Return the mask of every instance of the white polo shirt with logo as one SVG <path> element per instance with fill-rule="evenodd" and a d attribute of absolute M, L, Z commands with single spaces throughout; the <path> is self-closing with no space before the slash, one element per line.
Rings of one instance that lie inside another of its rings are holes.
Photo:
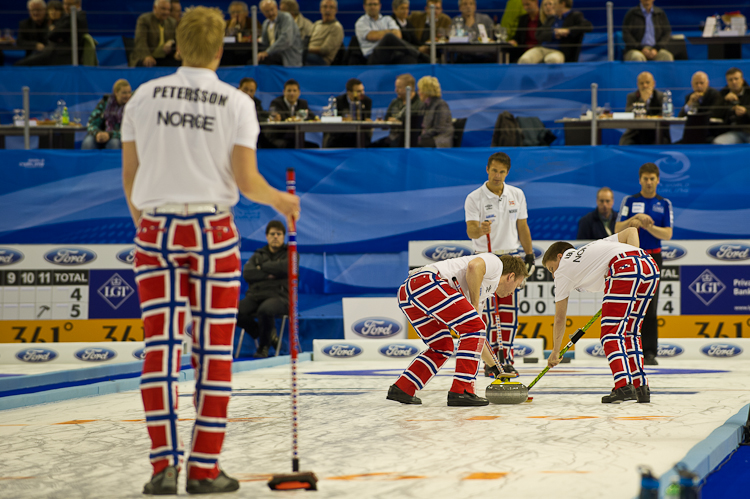
<path fill-rule="evenodd" d="M 517 221 L 528 218 L 526 198 L 522 190 L 518 188 L 505 183 L 502 195 L 498 196 L 490 191 L 486 182 L 468 195 L 465 202 L 465 220 L 482 222 L 492 220 L 490 236 L 493 252 L 515 252 L 521 244 L 518 236 Z M 472 245 L 475 252 L 480 253 L 488 251 L 486 235 L 480 238 L 472 240 Z"/>
<path fill-rule="evenodd" d="M 470 299 L 466 275 L 469 263 L 476 258 L 482 258 L 485 262 L 486 268 L 480 289 L 479 304 L 481 312 L 488 298 L 493 295 L 497 287 L 503 270 L 503 266 L 502 262 L 498 256 L 490 253 L 480 253 L 482 254 L 472 255 L 445 260 L 431 264 L 427 267 L 434 267 L 439 273 L 441 278 L 446 280 L 454 287 L 453 278 L 456 277 L 466 298 Z"/>
<path fill-rule="evenodd" d="M 555 302 L 567 299 L 574 288 L 579 291 L 602 292 L 605 286 L 605 279 L 608 273 L 610 260 L 621 254 L 632 251 L 640 251 L 637 247 L 619 242 L 617 233 L 609 237 L 591 242 L 578 249 L 572 248 L 564 252 L 558 268 L 555 272 L 554 280 L 555 286 Z"/>
<path fill-rule="evenodd" d="M 139 165 L 134 182 L 131 201 L 140 210 L 172 203 L 207 203 L 233 206 L 240 200 L 231 165 L 231 154 L 235 145 L 256 149 L 259 130 L 254 101 L 236 88 L 219 80 L 215 72 L 204 68 L 180 67 L 174 74 L 149 81 L 139 86 L 125 107 L 121 128 L 122 142 L 136 142 Z"/>

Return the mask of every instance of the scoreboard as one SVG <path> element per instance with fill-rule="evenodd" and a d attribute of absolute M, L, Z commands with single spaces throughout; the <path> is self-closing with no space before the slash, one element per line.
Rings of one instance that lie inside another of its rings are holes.
<path fill-rule="evenodd" d="M 85 246 L 30 245 L 0 247 L 0 343 L 18 342 L 29 343 L 56 342 L 143 341 L 143 335 L 137 291 L 132 265 L 134 245 L 89 245 Z"/>

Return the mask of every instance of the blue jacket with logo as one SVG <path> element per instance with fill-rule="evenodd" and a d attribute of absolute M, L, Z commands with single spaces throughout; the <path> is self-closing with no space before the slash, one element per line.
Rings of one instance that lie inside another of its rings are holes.
<path fill-rule="evenodd" d="M 657 195 L 652 198 L 645 198 L 640 193 L 623 198 L 617 222 L 621 222 L 632 218 L 634 215 L 642 213 L 649 215 L 654 221 L 655 226 L 662 227 L 673 227 L 673 211 L 671 202 L 667 199 Z M 661 240 L 656 238 L 647 231 L 639 228 L 640 247 L 645 250 L 661 249 Z"/>

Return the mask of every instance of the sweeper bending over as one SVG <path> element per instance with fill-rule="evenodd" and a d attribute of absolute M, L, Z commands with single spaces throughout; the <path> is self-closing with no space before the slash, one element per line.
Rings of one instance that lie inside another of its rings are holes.
<path fill-rule="evenodd" d="M 422 404 L 414 394 L 426 385 L 452 355 L 454 347 L 450 329 L 459 334 L 455 373 L 447 401 L 448 406 L 480 406 L 489 404 L 488 400 L 475 394 L 474 383 L 478 369 L 480 357 L 491 366 L 496 366 L 493 356 L 486 346 L 485 331 L 486 327 L 480 315 L 487 298 L 496 292 L 499 297 L 508 297 L 528 276 L 525 264 L 520 258 L 507 255 L 498 256 L 489 252 L 441 261 L 412 271 L 398 292 L 399 305 L 409 321 L 429 348 L 418 356 L 390 388 L 386 398 L 406 404 Z M 465 295 L 451 285 L 455 278 Z M 499 368 L 495 367 L 494 374 L 500 374 Z"/>
<path fill-rule="evenodd" d="M 553 348 L 547 364 L 552 368 L 560 362 L 559 353 L 565 329 L 568 298 L 572 290 L 596 292 L 604 290 L 601 324 L 601 341 L 614 378 L 615 386 L 611 393 L 602 398 L 602 403 L 618 403 L 628 400 L 636 400 L 640 403 L 650 403 L 650 391 L 644 370 L 640 331 L 642 322 L 649 304 L 658 286 L 660 273 L 653 259 L 640 248 L 637 229 L 629 228 L 621 232 L 576 249 L 568 242 L 560 241 L 551 245 L 543 257 L 542 264 L 554 277 L 556 302 L 553 335 Z"/>

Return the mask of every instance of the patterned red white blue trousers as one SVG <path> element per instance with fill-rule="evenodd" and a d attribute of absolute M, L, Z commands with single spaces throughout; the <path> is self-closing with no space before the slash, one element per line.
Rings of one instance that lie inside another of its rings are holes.
<path fill-rule="evenodd" d="M 459 340 L 456 356 L 456 366 L 451 391 L 458 393 L 469 392 L 474 394 L 474 384 L 485 339 L 485 325 L 478 313 L 467 299 L 434 272 L 422 271 L 410 276 L 398 290 L 399 306 L 428 348 L 416 357 L 394 384 L 411 396 L 423 388 L 436 374 L 453 353 L 454 346 L 450 328 L 459 334 Z"/>
<path fill-rule="evenodd" d="M 641 250 L 634 250 L 617 256 L 610 261 L 608 274 L 606 278 L 601 320 L 601 341 L 615 381 L 615 388 L 619 388 L 631 383 L 636 387 L 649 385 L 643 366 L 643 356 L 640 331 L 648 306 L 659 284 L 660 272 L 654 261 Z"/>
<path fill-rule="evenodd" d="M 486 323 L 491 325 L 489 329 L 489 344 L 495 354 L 499 353 L 500 348 L 502 348 L 505 363 L 514 364 L 514 344 L 518 327 L 518 288 L 513 293 L 506 297 L 500 299 L 496 294 L 487 301 L 483 313 L 483 317 Z M 494 306 L 493 299 L 498 301 L 499 325 L 494 319 Z M 501 331 L 498 335 L 498 327 Z"/>
<path fill-rule="evenodd" d="M 191 454 L 188 460 L 188 478 L 201 480 L 218 476 L 218 459 L 223 443 L 227 419 L 227 408 L 231 392 L 232 346 L 240 287 L 240 268 L 239 237 L 230 212 L 214 214 L 201 213 L 191 215 L 143 214 L 137 234 L 134 266 L 140 299 L 145 337 L 145 357 L 141 379 L 141 391 L 151 444 L 150 458 L 155 474 L 171 464 L 181 469 L 184 456 L 184 446 L 178 433 L 177 422 L 178 397 L 177 390 L 186 320 L 192 318 L 192 364 L 195 369 L 195 391 L 193 400 L 196 410 L 196 418 L 192 436 Z"/>

